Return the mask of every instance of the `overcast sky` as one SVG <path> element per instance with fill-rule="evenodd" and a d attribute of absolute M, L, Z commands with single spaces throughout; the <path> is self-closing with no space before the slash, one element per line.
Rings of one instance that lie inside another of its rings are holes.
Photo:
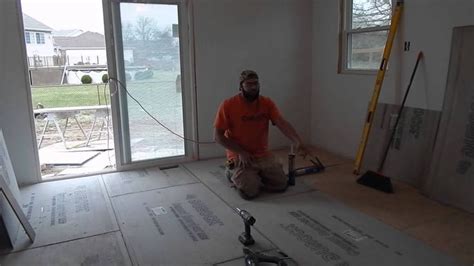
<path fill-rule="evenodd" d="M 23 12 L 45 24 L 55 30 L 74 29 L 104 33 L 102 5 L 102 0 L 21 0 L 22 8 Z M 141 4 L 121 4 L 122 19 L 128 21 L 133 20 L 135 17 L 142 16 L 152 17 L 159 25 L 169 27 L 173 23 L 177 23 L 176 6 Z"/>
<path fill-rule="evenodd" d="M 90 31 L 104 33 L 103 25 L 102 0 L 21 0 L 22 7 L 22 11 L 28 15 L 36 19 L 50 27 L 56 30 L 69 29 L 80 29 Z"/>

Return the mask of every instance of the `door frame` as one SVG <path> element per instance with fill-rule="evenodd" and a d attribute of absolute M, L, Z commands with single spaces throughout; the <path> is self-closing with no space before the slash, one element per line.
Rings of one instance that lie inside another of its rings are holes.
<path fill-rule="evenodd" d="M 180 59 L 182 92 L 183 110 L 183 121 L 184 137 L 188 139 L 198 140 L 197 123 L 195 62 L 194 49 L 194 39 L 192 1 L 188 0 L 103 0 L 104 23 L 108 68 L 109 76 L 125 81 L 125 73 L 121 31 L 120 3 L 166 4 L 177 5 L 178 9 L 179 38 L 180 42 Z M 123 121 L 127 122 L 127 98 L 125 93 L 120 93 L 120 84 L 112 80 L 108 83 L 111 95 L 111 103 L 115 150 L 116 166 L 117 171 L 129 170 L 143 167 L 154 166 L 167 165 L 191 161 L 198 159 L 198 154 L 199 144 L 185 140 L 185 154 L 182 156 L 177 156 L 132 162 L 131 157 L 129 131 Z"/>

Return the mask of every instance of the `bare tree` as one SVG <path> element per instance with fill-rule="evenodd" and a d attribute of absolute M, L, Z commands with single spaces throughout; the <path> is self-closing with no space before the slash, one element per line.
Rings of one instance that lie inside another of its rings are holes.
<path fill-rule="evenodd" d="M 152 40 L 153 37 L 157 27 L 156 26 L 155 22 L 152 18 L 146 17 L 139 17 L 136 23 L 135 30 L 137 38 L 142 41 L 147 41 Z"/>
<path fill-rule="evenodd" d="M 126 23 L 122 28 L 122 36 L 124 41 L 131 41 L 136 40 L 136 38 L 133 26 L 131 23 Z"/>
<path fill-rule="evenodd" d="M 363 28 L 388 25 L 390 24 L 392 5 L 391 0 L 353 0 L 352 13 L 352 28 Z"/>

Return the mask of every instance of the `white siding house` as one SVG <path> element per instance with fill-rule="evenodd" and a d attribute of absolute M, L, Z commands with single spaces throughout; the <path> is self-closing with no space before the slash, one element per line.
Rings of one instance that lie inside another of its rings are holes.
<path fill-rule="evenodd" d="M 54 36 L 55 43 L 62 55 L 66 57 L 66 65 L 107 65 L 107 60 L 105 44 L 105 36 L 99 33 L 87 31 L 74 36 Z M 125 60 L 133 62 L 133 51 L 130 49 L 126 49 L 124 54 Z"/>
<path fill-rule="evenodd" d="M 52 35 L 52 31 L 53 29 L 44 24 L 37 20 L 23 13 L 23 18 L 25 31 L 24 33 L 26 46 L 28 57 L 51 57 L 55 55 L 53 38 Z"/>

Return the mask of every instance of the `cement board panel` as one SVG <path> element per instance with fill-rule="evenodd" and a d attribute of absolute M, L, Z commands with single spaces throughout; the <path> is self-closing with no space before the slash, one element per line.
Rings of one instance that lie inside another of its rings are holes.
<path fill-rule="evenodd" d="M 445 97 L 443 105 L 443 111 L 435 147 L 432 157 L 429 174 L 423 185 L 423 191 L 431 197 L 442 202 L 461 208 L 474 214 L 474 87 L 474 78 L 473 74 L 474 68 L 474 26 L 470 26 L 456 27 L 453 30 L 452 44 L 451 51 Z"/>
<path fill-rule="evenodd" d="M 405 234 L 374 219 L 351 209 L 331 199 L 320 192 L 313 192 L 271 201 L 256 202 L 242 206 L 256 218 L 255 226 L 284 252 L 301 265 L 417 265 L 440 265 L 460 265 L 455 259 L 434 250 L 421 242 L 410 237 Z"/>
<path fill-rule="evenodd" d="M 399 120 L 396 133 L 394 135 L 382 172 L 386 176 L 409 183 L 416 187 L 420 187 L 422 181 L 420 178 L 428 171 L 430 158 L 434 146 L 434 142 L 440 117 L 440 112 L 436 111 L 409 107 L 405 107 Z M 361 169 L 363 173 L 368 170 L 376 171 L 383 158 L 383 154 L 390 140 L 400 106 L 391 104 L 378 103 L 375 115 Z"/>
<path fill-rule="evenodd" d="M 298 264 L 292 259 L 288 257 L 287 258 L 285 253 L 281 254 L 279 250 L 272 250 L 268 251 L 258 252 L 264 255 L 279 258 L 288 266 L 297 266 Z M 245 258 L 243 255 L 242 257 L 216 264 L 216 265 L 223 266 L 240 266 L 245 265 L 244 262 L 245 262 Z M 259 262 L 258 266 L 274 266 L 277 264 L 265 262 Z M 249 248 L 253 250 L 250 246 Z"/>
<path fill-rule="evenodd" d="M 81 165 L 93 158 L 100 153 L 96 151 L 85 151 L 65 152 L 49 151 L 45 151 L 39 150 L 40 160 L 41 165 L 45 164 L 52 165 Z"/>
<path fill-rule="evenodd" d="M 14 245 L 16 241 L 16 237 L 20 228 L 20 223 L 17 216 L 5 197 L 0 192 L 0 235 L 4 236 L 0 241 L 1 248 L 8 248 L 9 245 Z M 17 182 L 13 167 L 9 155 L 6 142 L 5 141 L 2 130 L 0 128 L 0 177 L 6 182 L 4 182 L 12 194 L 16 201 L 20 201 L 20 191 Z"/>
<path fill-rule="evenodd" d="M 156 265 L 160 264 L 185 265 L 197 264 L 202 265 L 212 264 L 236 258 L 242 255 L 242 244 L 238 241 L 238 237 L 244 230 L 243 220 L 227 205 L 202 184 L 190 184 L 119 196 L 112 199 L 123 235 L 133 261 L 141 265 Z M 269 250 L 275 247 L 261 235 L 254 231 L 253 236 L 256 241 L 255 249 L 260 250 Z"/>
<path fill-rule="evenodd" d="M 121 266 L 132 265 L 124 244 L 123 240 L 119 231 L 105 234 L 57 244 L 31 249 L 2 256 L 0 256 L 0 265 L 39 265 L 91 265 L 114 265 Z"/>
<path fill-rule="evenodd" d="M 37 235 L 34 243 L 30 244 L 29 240 L 21 229 L 19 232 L 14 250 L 18 250 L 42 246 L 75 239 L 86 237 L 118 230 L 118 226 L 114 217 L 110 202 L 105 192 L 105 187 L 98 176 L 90 176 L 81 178 L 42 183 L 29 186 L 22 188 L 21 192 L 23 199 L 23 210 L 34 229 Z"/>
<path fill-rule="evenodd" d="M 196 178 L 191 175 L 187 170 L 180 166 L 180 167 L 161 170 L 157 167 L 131 171 L 118 172 L 109 174 L 102 175 L 110 197 L 126 194 L 173 186 L 198 182 Z"/>
<path fill-rule="evenodd" d="M 225 176 L 224 158 L 220 159 L 214 159 L 184 164 L 185 167 L 192 173 L 203 183 L 207 186 L 226 202 L 230 205 L 235 207 L 247 203 L 248 201 L 243 199 L 238 195 L 237 191 L 227 179 Z M 297 177 L 295 186 L 290 186 L 286 192 L 282 193 L 271 193 L 261 192 L 261 195 L 252 201 L 272 200 L 274 199 L 307 192 L 315 190 L 313 188 L 301 181 L 302 177 Z"/>

